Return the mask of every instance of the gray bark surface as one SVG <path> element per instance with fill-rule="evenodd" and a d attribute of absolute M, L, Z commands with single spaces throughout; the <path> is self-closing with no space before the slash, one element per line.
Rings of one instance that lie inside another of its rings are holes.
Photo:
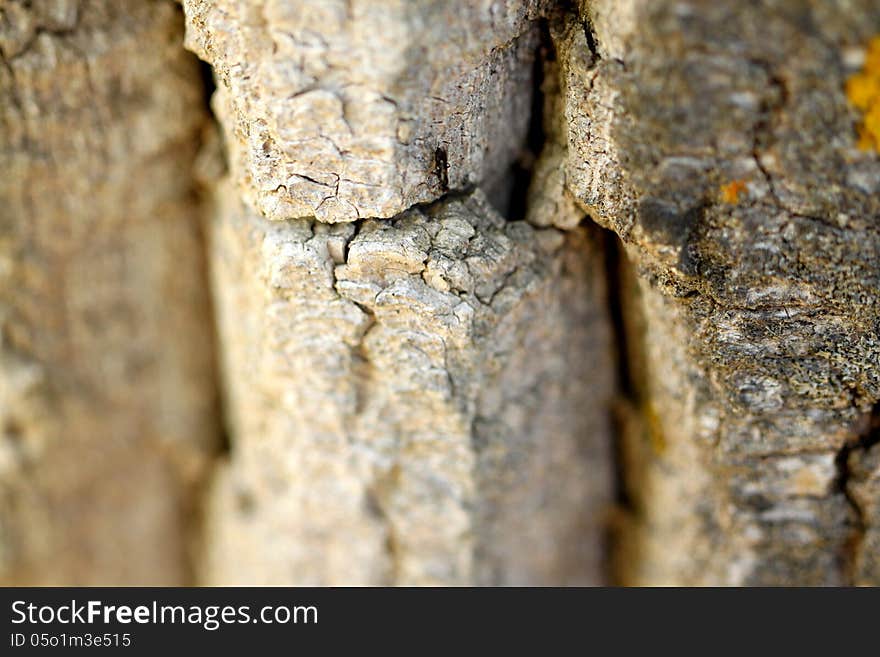
<path fill-rule="evenodd" d="M 569 191 L 598 222 L 618 233 L 638 274 L 640 292 L 629 307 L 642 317 L 642 381 L 637 381 L 640 422 L 655 437 L 649 442 L 639 430 L 628 437 L 644 468 L 629 477 L 637 502 L 630 581 L 642 583 L 753 584 L 812 584 L 871 583 L 865 535 L 873 536 L 875 460 L 865 447 L 874 440 L 872 411 L 880 395 L 880 303 L 880 229 L 878 223 L 880 173 L 876 153 L 857 149 L 855 112 L 847 103 L 844 86 L 869 38 L 880 30 L 880 11 L 875 3 L 727 2 L 596 2 L 581 8 L 581 20 L 564 22 L 556 28 L 565 110 L 565 182 Z M 729 198 L 732 182 L 743 189 Z"/>

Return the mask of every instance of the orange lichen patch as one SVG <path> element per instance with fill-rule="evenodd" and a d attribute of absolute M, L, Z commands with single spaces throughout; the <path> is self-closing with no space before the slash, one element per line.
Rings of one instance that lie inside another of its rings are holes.
<path fill-rule="evenodd" d="M 862 70 L 848 79 L 846 86 L 846 94 L 849 101 L 852 105 L 863 113 L 862 121 L 858 126 L 858 147 L 864 150 L 874 150 L 880 152 L 880 34 L 869 42 Z"/>
<path fill-rule="evenodd" d="M 741 195 L 747 192 L 747 184 L 741 180 L 735 180 L 723 185 L 722 185 L 720 189 L 722 201 L 729 204 L 738 204 Z"/>

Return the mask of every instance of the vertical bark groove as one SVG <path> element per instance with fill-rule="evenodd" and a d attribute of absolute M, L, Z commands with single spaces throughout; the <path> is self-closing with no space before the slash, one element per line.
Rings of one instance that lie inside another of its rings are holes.
<path fill-rule="evenodd" d="M 880 111 L 880 11 L 875 0 L 755 0 L 516 0 L 194 0 L 118 3 L 111 0 L 0 0 L 0 583 L 77 583 L 348 584 L 594 584 L 880 584 L 880 160 L 876 149 Z"/>

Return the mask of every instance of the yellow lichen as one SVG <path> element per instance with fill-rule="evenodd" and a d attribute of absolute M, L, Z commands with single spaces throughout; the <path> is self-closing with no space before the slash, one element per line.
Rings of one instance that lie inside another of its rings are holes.
<path fill-rule="evenodd" d="M 722 185 L 720 189 L 722 201 L 729 204 L 738 204 L 741 195 L 747 191 L 747 184 L 741 180 L 735 180 L 723 185 Z"/>
<path fill-rule="evenodd" d="M 862 120 L 857 128 L 858 136 L 858 145 L 860 149 L 880 151 L 880 34 L 871 39 L 868 45 L 864 63 L 861 71 L 849 78 L 846 84 L 846 94 L 849 101 L 852 105 L 863 113 Z"/>
<path fill-rule="evenodd" d="M 643 405 L 643 412 L 646 422 L 646 426 L 648 443 L 656 456 L 662 456 L 666 451 L 667 445 L 659 413 L 658 413 L 654 403 L 650 401 Z"/>

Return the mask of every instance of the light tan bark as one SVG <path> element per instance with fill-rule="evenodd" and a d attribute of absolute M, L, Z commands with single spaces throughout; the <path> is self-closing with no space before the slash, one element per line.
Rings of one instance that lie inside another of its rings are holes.
<path fill-rule="evenodd" d="M 511 186 L 511 165 L 524 146 L 532 95 L 532 70 L 539 29 L 535 4 L 404 2 L 211 3 L 187 1 L 187 43 L 215 66 L 220 87 L 214 100 L 230 157 L 231 177 L 218 185 L 212 254 L 233 449 L 216 483 L 209 523 L 206 581 L 312 584 L 532 584 L 601 582 L 605 513 L 611 487 L 606 404 L 613 386 L 601 245 L 584 231 L 533 230 L 525 221 L 508 222 L 485 200 L 484 189 L 501 208 Z M 429 207 L 411 206 L 445 197 Z"/>
<path fill-rule="evenodd" d="M 212 253 L 233 440 L 231 460 L 218 479 L 209 522 L 206 582 L 313 584 L 556 584 L 601 582 L 603 515 L 609 489 L 607 417 L 603 408 L 611 393 L 607 322 L 601 301 L 604 294 L 599 246 L 582 231 L 566 236 L 554 230 L 536 231 L 524 222 L 506 223 L 477 192 L 393 219 L 329 227 L 314 221 L 267 222 L 241 205 L 228 181 L 220 186 Z"/>
<path fill-rule="evenodd" d="M 197 64 L 181 49 L 182 16 L 171 2 L 118 3 L 85 1 L 3 2 L 0 23 L 0 236 L 2 335 L 0 376 L 0 582 L 36 584 L 179 584 L 187 580 L 186 542 L 192 517 L 191 488 L 201 472 L 205 452 L 215 433 L 210 329 L 191 168 L 204 118 Z"/>
<path fill-rule="evenodd" d="M 221 83 L 213 105 L 224 128 L 233 177 L 249 205 L 270 219 L 315 218 L 323 222 L 342 222 L 374 217 L 390 218 L 416 204 L 435 200 L 450 190 L 481 185 L 494 200 L 510 187 L 509 167 L 516 156 L 528 121 L 534 58 L 538 34 L 536 18 L 543 3 L 536 0 L 506 3 L 490 0 L 443 2 L 432 0 L 258 0 L 253 2 L 186 0 L 187 46 L 212 65 Z"/>

